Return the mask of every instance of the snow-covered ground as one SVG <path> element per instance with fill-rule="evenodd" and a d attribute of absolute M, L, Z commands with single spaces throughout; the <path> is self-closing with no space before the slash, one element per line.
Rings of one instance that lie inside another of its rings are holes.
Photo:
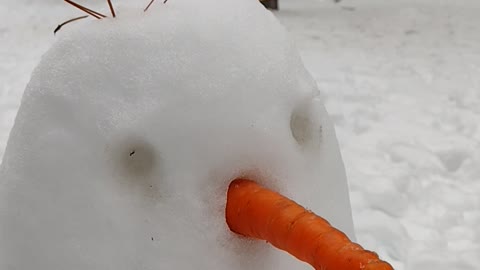
<path fill-rule="evenodd" d="M 348 175 L 358 241 L 367 248 L 377 251 L 394 265 L 395 269 L 480 269 L 480 154 L 477 150 L 480 146 L 480 20 L 478 13 L 480 2 L 473 0 L 468 1 L 400 0 L 396 1 L 366 0 L 345 0 L 337 4 L 328 1 L 306 0 L 280 0 L 282 11 L 275 13 L 295 38 L 307 66 L 316 79 L 326 99 L 326 105 L 335 122 Z M 23 91 L 32 70 L 41 56 L 54 40 L 52 31 L 59 22 L 77 15 L 77 11 L 61 3 L 0 0 L 0 121 L 0 158 L 3 153 Z"/>
<path fill-rule="evenodd" d="M 307 65 L 317 80 L 327 99 L 327 108 L 334 117 L 350 184 L 354 216 L 359 240 L 367 246 L 388 255 L 398 269 L 480 269 L 480 165 L 480 75 L 480 18 L 478 14 L 480 3 L 475 1 L 343 1 L 338 5 L 304 0 L 285 2 L 279 16 L 296 37 Z"/>

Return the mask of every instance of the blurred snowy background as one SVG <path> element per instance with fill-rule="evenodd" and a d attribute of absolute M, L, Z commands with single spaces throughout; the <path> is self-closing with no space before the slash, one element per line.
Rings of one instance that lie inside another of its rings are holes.
<path fill-rule="evenodd" d="M 349 181 L 354 219 L 358 240 L 364 247 L 377 251 L 394 265 L 395 269 L 446 269 L 471 270 L 480 269 L 480 151 L 480 82 L 480 2 L 476 0 L 344 0 L 340 2 L 312 0 L 280 0 L 280 11 L 274 12 L 296 41 L 306 65 L 316 79 L 325 97 L 327 108 L 335 122 Z M 62 21 L 83 14 L 58 0 L 0 0 L 0 160 L 26 84 L 32 70 L 42 55 L 54 41 L 53 30 Z M 103 1 L 80 1 L 106 13 L 107 7 Z M 144 7 L 148 1 L 139 1 L 139 8 Z"/>

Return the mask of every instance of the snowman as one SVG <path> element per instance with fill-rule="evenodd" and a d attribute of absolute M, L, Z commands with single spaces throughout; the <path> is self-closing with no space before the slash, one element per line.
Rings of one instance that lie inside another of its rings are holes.
<path fill-rule="evenodd" d="M 256 0 L 173 0 L 166 3 L 153 3 L 148 10 L 118 9 L 115 18 L 87 19 L 64 26 L 57 34 L 57 40 L 35 69 L 23 97 L 0 169 L 0 269 L 17 270 L 195 269 L 233 270 L 248 269 L 312 269 L 308 265 L 262 241 L 256 241 L 232 232 L 224 220 L 228 186 L 235 179 L 250 179 L 288 197 L 324 218 L 351 239 L 355 239 L 346 178 L 333 126 L 324 107 L 316 84 L 304 67 L 290 39 L 275 17 Z"/>

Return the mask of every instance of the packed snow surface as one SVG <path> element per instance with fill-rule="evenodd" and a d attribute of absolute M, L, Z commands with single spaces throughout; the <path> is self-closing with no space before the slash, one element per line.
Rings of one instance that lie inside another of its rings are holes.
<path fill-rule="evenodd" d="M 85 20 L 72 25 L 58 33 L 58 40 L 41 59 L 24 93 L 0 169 L 0 230 L 0 269 L 194 269 L 310 269 L 307 265 L 261 241 L 249 241 L 230 232 L 225 221 L 226 190 L 230 182 L 237 177 L 249 177 L 277 190 L 317 213 L 354 239 L 354 231 L 346 176 L 333 126 L 326 112 L 315 81 L 305 68 L 287 33 L 275 17 L 256 0 L 176 0 L 163 5 L 155 5 L 145 14 L 142 9 L 119 8 L 115 19 Z"/>
<path fill-rule="evenodd" d="M 344 0 L 337 4 L 326 1 L 302 0 L 280 0 L 282 10 L 275 14 L 289 30 L 297 42 L 306 65 L 315 78 L 326 101 L 326 107 L 334 121 L 348 177 L 357 239 L 366 247 L 377 251 L 395 265 L 395 269 L 441 269 L 478 270 L 480 249 L 480 155 L 477 150 L 480 145 L 480 18 L 478 14 L 480 3 L 475 0 L 448 1 L 428 0 Z M 1 0 L 0 55 L 0 157 L 3 152 L 25 87 L 38 60 L 55 39 L 51 32 L 59 22 L 82 14 L 70 7 L 53 1 L 13 1 Z M 101 7 L 94 1 L 84 1 L 90 5 L 107 13 L 103 2 Z M 69 31 L 70 25 L 60 31 Z"/>

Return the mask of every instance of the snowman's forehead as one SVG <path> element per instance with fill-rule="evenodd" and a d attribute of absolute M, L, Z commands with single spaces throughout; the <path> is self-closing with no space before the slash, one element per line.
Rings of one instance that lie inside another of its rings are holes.
<path fill-rule="evenodd" d="M 230 106 L 248 106 L 252 108 L 278 104 L 291 103 L 310 95 L 315 86 L 305 71 L 298 55 L 284 30 L 268 11 L 255 2 L 255 5 L 240 5 L 239 9 L 229 8 L 227 13 L 221 9 L 213 9 L 186 6 L 181 4 L 151 10 L 147 13 L 120 14 L 117 18 L 86 22 L 64 30 L 60 38 L 47 54 L 32 78 L 29 89 L 41 89 L 49 94 L 115 102 L 134 102 L 138 100 L 167 104 L 204 102 L 208 107 L 221 102 Z M 246 13 L 245 6 L 252 7 Z M 250 21 L 253 13 L 256 20 Z"/>

